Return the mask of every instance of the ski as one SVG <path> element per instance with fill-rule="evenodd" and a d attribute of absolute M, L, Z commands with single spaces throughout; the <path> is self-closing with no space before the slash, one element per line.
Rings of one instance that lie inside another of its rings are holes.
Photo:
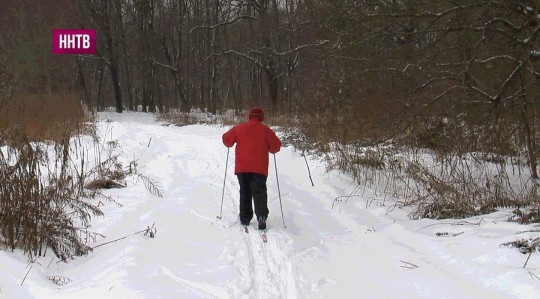
<path fill-rule="evenodd" d="M 267 243 L 267 239 L 266 230 L 259 230 L 262 240 L 265 243 Z M 244 231 L 245 233 L 249 233 L 249 231 L 248 226 L 244 226 L 246 225 L 242 226 L 244 227 Z"/>
<path fill-rule="evenodd" d="M 262 230 L 260 231 L 261 237 L 264 243 L 267 243 L 267 238 L 266 231 L 264 230 Z"/>

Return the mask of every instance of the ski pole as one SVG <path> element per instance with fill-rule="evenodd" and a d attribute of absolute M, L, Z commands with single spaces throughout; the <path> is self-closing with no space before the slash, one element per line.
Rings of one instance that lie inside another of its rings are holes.
<path fill-rule="evenodd" d="M 225 186 L 227 173 L 228 164 L 229 154 L 230 148 L 227 148 L 227 153 L 226 164 L 224 178 L 223 188 L 222 193 L 222 197 L 220 211 L 220 215 L 216 217 L 219 219 L 222 219 L 222 213 L 224 197 Z"/>
<path fill-rule="evenodd" d="M 274 160 L 276 176 L 278 192 L 279 199 L 280 201 L 280 205 L 282 217 L 284 228 L 287 228 L 285 224 L 284 217 L 282 202 L 280 190 L 278 174 L 277 167 L 276 158 L 274 153 Z"/>

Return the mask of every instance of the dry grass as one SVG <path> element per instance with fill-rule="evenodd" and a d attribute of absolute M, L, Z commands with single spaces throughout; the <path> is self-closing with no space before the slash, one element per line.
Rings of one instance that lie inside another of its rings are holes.
<path fill-rule="evenodd" d="M 44 256 L 49 248 L 61 260 L 65 261 L 73 256 L 86 254 L 93 249 L 88 244 L 103 236 L 88 230 L 92 217 L 104 215 L 99 207 L 101 203 L 91 200 L 97 195 L 101 194 L 99 189 L 108 188 L 125 187 L 125 177 L 132 175 L 141 180 L 149 191 L 157 196 L 163 196 L 157 183 L 137 171 L 136 162 L 132 162 L 126 167 L 120 162 L 119 143 L 115 141 L 102 141 L 97 134 L 86 136 L 78 134 L 77 130 L 62 134 L 45 142 L 34 142 L 20 130 L 12 129 L 5 132 L 9 145 L 0 147 L 0 224 L 0 246 L 13 250 L 19 248 L 32 259 L 36 256 Z M 116 203 L 112 198 L 103 197 Z"/>
<path fill-rule="evenodd" d="M 84 133 L 95 133 L 93 123 L 87 121 L 81 107 L 73 95 L 52 95 L 20 94 L 5 102 L 0 107 L 0 176 L 0 245 L 13 250 L 19 247 L 30 257 L 45 255 L 50 248 L 59 259 L 66 260 L 69 256 L 86 254 L 92 249 L 85 244 L 96 235 L 87 230 L 91 217 L 102 215 L 101 210 L 86 199 L 94 193 L 85 192 L 84 187 L 89 164 L 85 159 L 85 149 L 79 146 L 74 146 L 74 137 Z"/>
<path fill-rule="evenodd" d="M 512 117 L 496 119 L 491 124 L 488 119 L 479 119 L 476 115 L 457 114 L 456 119 L 434 115 L 414 118 L 407 123 L 400 119 L 400 111 L 387 102 L 374 100 L 356 106 L 303 115 L 299 116 L 299 127 L 288 131 L 285 140 L 301 150 L 321 154 L 326 159 L 328 166 L 351 174 L 360 185 L 372 188 L 379 194 L 399 199 L 398 205 L 412 207 L 411 218 L 459 218 L 491 212 L 500 208 L 536 206 L 540 203 L 540 182 L 532 178 L 529 168 L 527 145 L 522 142 L 524 132 Z M 519 219 L 534 222 L 540 222 L 535 213 L 530 213 Z M 535 129 L 539 124 L 531 124 Z"/>
<path fill-rule="evenodd" d="M 57 256 L 64 261 L 68 256 L 86 254 L 90 249 L 83 241 L 81 233 L 84 233 L 91 217 L 102 214 L 100 209 L 84 200 L 78 186 L 77 178 L 69 167 L 71 154 L 69 139 L 57 142 L 49 146 L 43 143 L 31 143 L 24 135 L 18 141 L 0 151 L 0 211 L 0 241 L 6 247 L 11 249 L 20 248 L 31 257 L 44 255 L 47 248 L 51 248 Z"/>
<path fill-rule="evenodd" d="M 89 119 L 84 113 L 81 105 L 74 94 L 64 94 L 42 95 L 25 93 L 16 95 L 8 101 L 3 102 L 0 106 L 0 141 L 10 142 L 9 137 L 22 134 L 32 141 L 59 141 L 80 132 L 86 128 L 86 124 Z"/>
<path fill-rule="evenodd" d="M 159 114 L 158 119 L 164 122 L 178 126 L 183 126 L 199 124 L 211 125 L 215 125 L 222 126 L 234 124 L 240 119 L 234 115 L 234 113 L 230 112 L 219 115 L 215 115 L 210 113 L 199 110 L 193 110 L 189 112 L 172 111 L 168 113 Z"/>
<path fill-rule="evenodd" d="M 223 126 L 231 126 L 247 120 L 248 112 L 246 111 L 241 112 L 241 115 L 237 115 L 232 111 L 228 111 L 224 113 L 215 115 L 198 110 L 194 110 L 188 113 L 176 111 L 162 114 L 158 117 L 161 121 L 178 126 L 182 126 L 199 124 Z M 285 114 L 275 114 L 267 111 L 265 118 L 264 123 L 270 126 L 275 126 L 283 128 L 288 128 L 296 126 L 298 123 L 298 118 Z"/>

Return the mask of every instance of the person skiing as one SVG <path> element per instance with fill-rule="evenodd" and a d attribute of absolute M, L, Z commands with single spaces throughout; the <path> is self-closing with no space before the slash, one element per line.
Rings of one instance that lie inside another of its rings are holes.
<path fill-rule="evenodd" d="M 236 144 L 235 155 L 235 174 L 238 179 L 240 187 L 240 209 L 239 216 L 241 224 L 247 227 L 253 218 L 253 213 L 252 198 L 257 218 L 259 230 L 266 230 L 266 222 L 269 212 L 267 205 L 267 189 L 266 184 L 268 173 L 269 153 L 275 154 L 280 150 L 282 143 L 276 135 L 274 131 L 262 123 L 264 119 L 264 111 L 259 107 L 252 107 L 249 112 L 249 120 L 241 123 L 233 127 L 222 136 L 223 144 L 229 148 Z"/>

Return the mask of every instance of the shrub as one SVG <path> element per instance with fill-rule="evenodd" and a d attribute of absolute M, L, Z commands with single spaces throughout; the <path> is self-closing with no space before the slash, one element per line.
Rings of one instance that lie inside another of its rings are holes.
<path fill-rule="evenodd" d="M 56 141 L 50 146 L 44 143 L 32 143 L 24 133 L 11 131 L 10 136 L 18 141 L 9 146 L 4 146 L 0 152 L 0 212 L 0 239 L 4 245 L 12 250 L 20 248 L 31 257 L 44 255 L 47 247 L 51 248 L 58 257 L 64 260 L 69 256 L 86 254 L 90 249 L 81 237 L 81 233 L 89 235 L 85 230 L 92 216 L 102 215 L 101 209 L 86 202 L 77 188 L 77 178 L 69 167 L 70 159 L 70 140 L 67 136 L 60 141 Z"/>
<path fill-rule="evenodd" d="M 528 132 L 509 116 L 492 122 L 478 120 L 474 115 L 458 114 L 455 118 L 435 116 L 417 117 L 407 126 L 402 120 L 385 117 L 371 117 L 364 111 L 351 109 L 336 111 L 329 110 L 317 114 L 300 116 L 299 128 L 286 133 L 287 140 L 304 151 L 313 150 L 324 155 L 329 167 L 349 173 L 361 185 L 372 188 L 376 191 L 398 199 L 398 205 L 412 207 L 411 218 L 459 218 L 491 212 L 499 208 L 537 206 L 540 202 L 540 183 L 534 176 L 534 157 L 538 154 L 534 152 L 537 136 L 530 133 L 529 144 L 523 144 L 524 138 L 519 136 Z M 535 213 L 530 213 L 520 221 L 540 222 Z M 530 123 L 529 127 L 538 129 L 539 123 Z M 384 114 L 382 108 L 371 113 Z"/>

